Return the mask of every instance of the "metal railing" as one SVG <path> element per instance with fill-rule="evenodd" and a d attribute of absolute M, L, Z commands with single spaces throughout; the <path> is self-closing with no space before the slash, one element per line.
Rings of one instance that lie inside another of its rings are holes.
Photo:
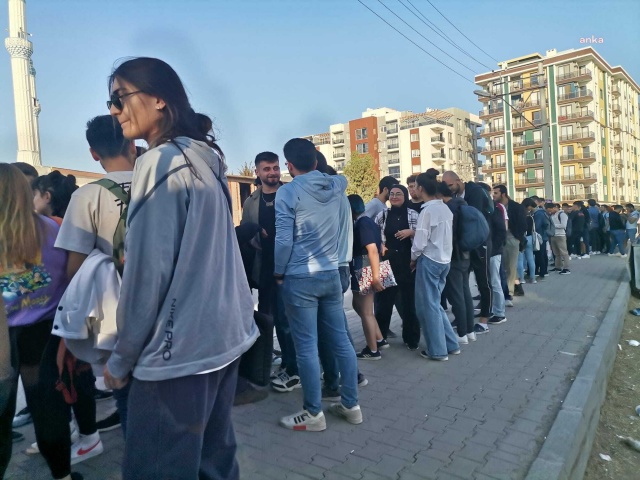
<path fill-rule="evenodd" d="M 505 148 L 504 144 L 499 144 L 497 145 L 485 145 L 482 150 L 482 152 L 498 151 L 502 150 L 506 149 Z"/>
<path fill-rule="evenodd" d="M 387 127 L 387 132 L 386 130 L 387 135 L 396 134 L 399 130 L 398 126 L 393 127 L 395 128 L 391 128 Z"/>
<path fill-rule="evenodd" d="M 544 179 L 543 178 L 539 178 L 533 177 L 535 178 L 516 178 L 516 182 L 515 180 L 516 185 L 527 185 L 540 183 L 544 183 Z"/>
<path fill-rule="evenodd" d="M 588 117 L 594 117 L 594 112 L 592 111 L 587 111 L 585 112 L 581 112 L 573 113 L 568 115 L 564 115 L 558 116 L 558 121 L 563 121 L 573 119 Z"/>
<path fill-rule="evenodd" d="M 565 94 L 560 94 L 558 98 L 559 101 L 575 99 L 584 98 L 593 96 L 592 91 L 589 89 L 585 89 L 587 90 L 584 90 L 572 92 Z"/>
<path fill-rule="evenodd" d="M 399 143 L 389 143 L 391 144 L 387 144 L 387 150 L 398 149 L 399 147 Z"/>
<path fill-rule="evenodd" d="M 438 136 L 434 136 L 430 138 L 431 142 L 434 142 L 445 143 L 445 139 L 444 136 L 440 135 Z"/>
<path fill-rule="evenodd" d="M 504 131 L 505 129 L 504 125 L 500 126 L 488 126 L 483 129 L 480 133 L 483 134 L 495 133 Z"/>
<path fill-rule="evenodd" d="M 446 159 L 446 155 L 443 153 L 434 153 L 433 155 L 432 153 L 432 158 L 435 159 Z"/>
<path fill-rule="evenodd" d="M 561 135 L 560 137 L 560 141 L 567 141 L 585 139 L 595 139 L 595 135 L 594 132 L 588 131 L 590 132 L 582 132 L 565 135 Z"/>
<path fill-rule="evenodd" d="M 333 158 L 346 158 L 346 153 L 344 152 L 337 152 L 333 154 Z"/>
<path fill-rule="evenodd" d="M 585 76 L 590 78 L 593 76 L 592 75 L 591 71 L 587 69 L 582 69 L 584 70 L 575 70 L 571 72 L 560 75 L 557 76 L 556 81 L 557 82 L 558 82 L 574 78 L 582 77 Z"/>
<path fill-rule="evenodd" d="M 530 129 L 541 125 L 542 121 L 539 119 L 533 119 L 530 124 L 528 121 L 513 121 L 512 130 L 515 129 L 522 129 L 520 128 Z"/>
<path fill-rule="evenodd" d="M 511 93 L 522 90 L 534 87 L 541 87 L 546 85 L 546 78 L 539 76 L 535 76 L 528 79 L 515 80 L 511 82 Z"/>
<path fill-rule="evenodd" d="M 514 143 L 513 144 L 514 148 L 517 147 L 524 147 L 536 145 L 543 143 L 541 139 L 537 140 L 536 139 L 528 140 L 520 140 L 514 139 Z"/>
<path fill-rule="evenodd" d="M 562 155 L 560 158 L 561 161 L 582 160 L 595 160 L 596 156 L 594 152 L 589 152 L 591 153 L 581 154 L 574 154 Z"/>
<path fill-rule="evenodd" d="M 620 111 L 621 109 L 620 104 L 618 102 L 614 102 L 613 104 L 612 102 L 612 110 L 615 111 Z"/>
<path fill-rule="evenodd" d="M 496 169 L 501 169 L 506 168 L 506 162 L 492 163 L 490 162 L 484 166 L 483 169 L 489 170 Z"/>
<path fill-rule="evenodd" d="M 334 138 L 333 140 L 333 144 L 343 144 L 345 141 L 345 139 L 343 138 Z"/>
<path fill-rule="evenodd" d="M 524 166 L 529 165 L 540 164 L 544 163 L 542 158 L 518 158 L 520 159 L 515 159 L 514 164 L 516 166 Z"/>
<path fill-rule="evenodd" d="M 479 111 L 479 116 L 484 116 L 496 114 L 501 113 L 504 111 L 504 107 L 497 107 L 495 108 L 491 108 Z"/>
<path fill-rule="evenodd" d="M 562 175 L 560 180 L 565 181 L 575 181 L 592 180 L 596 180 L 597 178 L 597 174 L 595 173 L 592 173 L 588 174 L 584 174 Z"/>

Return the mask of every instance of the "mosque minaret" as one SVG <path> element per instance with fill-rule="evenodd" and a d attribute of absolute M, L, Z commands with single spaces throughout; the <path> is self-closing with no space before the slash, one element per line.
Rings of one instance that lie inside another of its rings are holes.
<path fill-rule="evenodd" d="M 18 150 L 16 161 L 28 163 L 37 167 L 42 167 L 40 149 L 38 118 L 40 111 L 40 105 L 36 95 L 35 72 L 31 58 L 33 51 L 32 43 L 28 39 L 26 20 L 26 0 L 8 0 L 9 14 L 9 36 L 5 40 L 5 46 L 11 57 Z"/>

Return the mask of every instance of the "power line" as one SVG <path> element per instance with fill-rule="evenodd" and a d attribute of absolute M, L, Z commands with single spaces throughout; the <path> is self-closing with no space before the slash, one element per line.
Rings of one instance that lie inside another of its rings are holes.
<path fill-rule="evenodd" d="M 410 0 L 407 0 L 416 11 L 411 10 L 402 0 L 398 0 L 399 3 L 419 20 L 438 35 L 454 47 L 471 59 L 491 71 L 491 68 L 478 60 L 472 55 L 458 45 L 445 33 L 434 23 L 432 22 L 413 5 Z"/>
<path fill-rule="evenodd" d="M 471 43 L 477 48 L 490 58 L 497 62 L 499 62 L 500 61 L 496 59 L 485 51 L 474 42 L 468 37 L 459 29 L 441 12 L 433 4 L 430 0 L 426 0 L 441 16 L 461 34 Z"/>
<path fill-rule="evenodd" d="M 387 6 L 380 0 L 377 0 L 380 4 L 411 29 L 425 40 L 443 53 L 452 60 L 460 65 L 464 68 L 470 71 L 475 74 L 475 71 L 456 59 L 445 51 L 432 42 L 419 32 Z"/>
<path fill-rule="evenodd" d="M 411 43 L 428 55 L 449 70 L 460 77 L 472 84 L 475 85 L 475 83 L 466 77 L 447 65 L 443 62 L 434 56 L 422 47 L 416 43 L 400 31 L 373 10 L 360 0 L 356 0 L 375 15 L 381 20 Z"/>

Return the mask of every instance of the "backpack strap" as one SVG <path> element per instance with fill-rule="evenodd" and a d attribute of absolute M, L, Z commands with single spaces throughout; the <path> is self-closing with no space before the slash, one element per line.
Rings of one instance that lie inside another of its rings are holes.
<path fill-rule="evenodd" d="M 99 185 L 108 190 L 119 200 L 125 204 L 128 204 L 129 200 L 129 195 L 126 191 L 121 185 L 110 179 L 104 178 L 90 183 L 94 184 Z"/>

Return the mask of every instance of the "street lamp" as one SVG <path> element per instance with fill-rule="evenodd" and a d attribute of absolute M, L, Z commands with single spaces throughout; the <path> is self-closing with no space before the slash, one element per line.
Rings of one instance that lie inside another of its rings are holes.
<path fill-rule="evenodd" d="M 544 176 L 545 199 L 553 199 L 553 188 L 551 175 L 551 151 L 549 139 L 550 137 L 550 131 L 547 119 L 546 104 L 546 98 L 544 98 L 544 103 L 541 109 L 541 123 L 536 125 L 527 119 L 522 112 L 506 100 L 506 94 L 493 94 L 485 90 L 474 90 L 473 93 L 480 97 L 494 99 L 499 98 L 510 107 L 522 118 L 533 127 L 542 129 L 542 141 Z"/>

